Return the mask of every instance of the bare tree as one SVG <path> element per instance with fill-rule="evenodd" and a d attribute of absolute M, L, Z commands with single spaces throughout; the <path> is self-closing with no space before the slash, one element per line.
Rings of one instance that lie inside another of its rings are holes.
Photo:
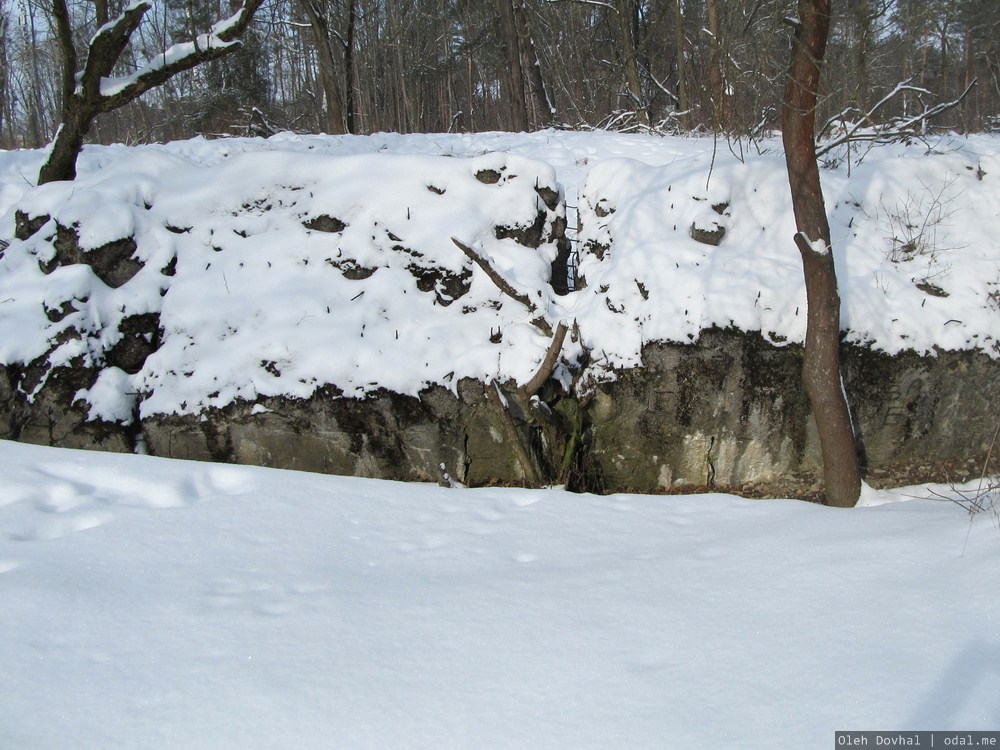
<path fill-rule="evenodd" d="M 325 101 L 325 118 L 321 125 L 322 131 L 333 134 L 346 133 L 347 125 L 338 74 L 336 47 L 327 11 L 318 0 L 299 0 L 308 18 L 312 29 L 319 72 L 319 81 L 323 89 Z"/>
<path fill-rule="evenodd" d="M 636 112 L 636 118 L 640 125 L 650 125 L 650 120 L 647 103 L 643 91 L 637 56 L 637 37 L 639 6 L 634 0 L 615 0 L 614 6 L 618 32 L 618 41 L 621 63 L 628 92 Z"/>
<path fill-rule="evenodd" d="M 803 364 L 803 383 L 811 405 L 820 441 L 827 504 L 844 507 L 854 506 L 859 498 L 861 482 L 859 461 L 850 412 L 843 387 L 840 363 L 840 301 L 830 235 L 815 149 L 815 120 L 821 69 L 829 33 L 830 0 L 798 0 L 799 17 L 796 21 L 789 71 L 782 112 L 782 135 L 797 232 L 793 237 L 802 257 L 807 295 L 807 328 Z"/>
<path fill-rule="evenodd" d="M 555 109 L 542 74 L 541 64 L 534 41 L 529 29 L 525 8 L 524 0 L 511 0 L 511 3 L 522 61 L 521 65 L 522 73 L 526 74 L 527 83 L 530 90 L 536 124 L 543 126 L 551 124 L 555 117 Z"/>
<path fill-rule="evenodd" d="M 62 58 L 62 119 L 47 159 L 40 171 L 38 183 L 73 179 L 76 174 L 76 162 L 85 137 L 97 115 L 118 109 L 179 73 L 206 62 L 218 59 L 239 48 L 238 38 L 248 25 L 263 0 L 245 0 L 237 13 L 215 25 L 209 33 L 200 35 L 189 42 L 175 44 L 128 76 L 113 79 L 112 72 L 146 13 L 152 8 L 152 3 L 146 0 L 131 4 L 117 18 L 102 25 L 89 43 L 86 60 L 82 69 L 78 71 L 78 59 L 66 0 L 52 0 L 54 24 Z"/>

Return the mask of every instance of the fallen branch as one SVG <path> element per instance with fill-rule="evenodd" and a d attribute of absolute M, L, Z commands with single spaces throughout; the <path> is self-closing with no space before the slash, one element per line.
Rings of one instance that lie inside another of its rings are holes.
<path fill-rule="evenodd" d="M 555 367 L 568 330 L 565 322 L 560 322 L 537 372 L 532 378 L 521 390 L 524 396 L 528 399 L 535 395 L 542 386 L 549 378 Z"/>
<path fill-rule="evenodd" d="M 538 312 L 537 307 L 530 299 L 526 293 L 519 291 L 503 277 L 501 273 L 494 267 L 488 258 L 473 248 L 452 236 L 452 241 L 466 256 L 480 267 L 497 287 L 503 293 L 526 307 L 529 313 L 534 314 Z M 539 316 L 530 321 L 547 336 L 553 336 L 553 331 L 548 322 Z"/>
<path fill-rule="evenodd" d="M 487 399 L 500 416 L 517 458 L 522 467 L 527 481 L 535 486 L 539 486 L 541 482 L 538 472 L 523 441 L 506 404 L 500 394 L 499 387 L 495 382 L 487 385 L 486 390 Z"/>

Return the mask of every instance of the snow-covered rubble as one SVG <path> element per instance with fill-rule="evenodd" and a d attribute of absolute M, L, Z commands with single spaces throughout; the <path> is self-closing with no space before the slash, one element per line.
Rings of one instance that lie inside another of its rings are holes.
<path fill-rule="evenodd" d="M 460 378 L 525 382 L 535 373 L 550 341 L 533 319 L 576 321 L 579 337 L 568 337 L 563 361 L 572 367 L 588 349 L 588 381 L 612 379 L 621 369 L 640 366 L 644 345 L 658 341 L 688 343 L 711 327 L 758 331 L 776 346 L 803 341 L 805 298 L 782 156 L 773 140 L 756 152 L 699 139 L 551 132 L 530 134 L 309 137 L 297 136 L 86 148 L 76 182 L 31 187 L 40 152 L 0 153 L 0 362 L 42 371 L 27 387 L 38 390 L 50 368 L 73 363 L 100 371 L 93 386 L 80 391 L 94 419 L 131 420 L 139 396 L 142 414 L 191 413 L 261 396 L 305 397 L 326 384 L 351 397 L 382 389 L 414 395 L 433 383 L 451 389 Z M 974 349 L 1000 355 L 1000 138 L 982 136 L 876 149 L 823 170 L 847 339 L 886 352 Z M 584 290 L 559 298 L 548 283 L 559 235 L 567 217 L 577 239 Z M 132 276 L 103 281 L 67 252 L 94 253 L 126 238 L 134 241 Z M 480 252 L 507 281 L 534 301 L 538 314 L 506 295 L 452 242 L 453 237 Z"/>
<path fill-rule="evenodd" d="M 665 168 L 627 159 L 606 160 L 590 170 L 579 193 L 581 273 L 588 285 L 574 311 L 591 340 L 602 327 L 628 332 L 612 346 L 600 341 L 607 367 L 635 367 L 641 362 L 641 347 L 649 341 L 695 341 L 702 330 L 718 327 L 760 332 L 775 345 L 804 341 L 806 300 L 799 255 L 792 241 L 794 230 L 782 153 L 768 153 L 744 161 L 721 158 L 711 170 L 704 156 Z M 823 177 L 843 303 L 842 324 L 848 340 L 886 352 L 978 349 L 1000 355 L 1000 139 L 984 138 L 949 141 L 940 154 L 921 147 L 888 147 L 871 152 L 860 165 L 824 170 Z M 700 236 L 721 230 L 725 233 L 716 247 Z"/>
<path fill-rule="evenodd" d="M 553 169 L 542 163 L 513 155 L 491 154 L 466 160 L 424 155 L 329 156 L 278 151 L 241 154 L 209 167 L 155 150 L 137 151 L 142 158 L 117 159 L 71 183 L 48 185 L 23 195 L 16 204 L 23 217 L 49 219 L 28 238 L 11 240 L 3 258 L 2 296 L 7 299 L 0 320 L 0 358 L 6 362 L 29 362 L 45 356 L 52 366 L 73 362 L 102 370 L 94 387 L 80 394 L 90 402 L 92 416 L 115 421 L 132 412 L 126 401 L 141 393 L 143 413 L 191 413 L 261 396 L 307 397 L 319 386 L 331 384 L 350 397 L 381 388 L 414 395 L 429 383 L 448 384 L 464 378 L 529 380 L 549 342 L 531 323 L 527 308 L 499 293 L 494 283 L 451 241 L 454 236 L 484 256 L 513 285 L 529 292 L 542 315 L 553 303 L 548 278 L 565 218 Z M 71 227 L 83 256 L 122 238 L 134 237 L 139 271 L 115 288 L 101 281 L 85 263 L 61 263 L 56 246 Z M 125 321 L 150 312 L 158 316 L 158 346 L 135 373 L 123 373 L 106 355 L 122 338 Z"/>

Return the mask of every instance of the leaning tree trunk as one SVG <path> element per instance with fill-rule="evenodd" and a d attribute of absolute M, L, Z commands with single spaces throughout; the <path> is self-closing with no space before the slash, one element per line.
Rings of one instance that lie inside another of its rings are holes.
<path fill-rule="evenodd" d="M 63 121 L 58 129 L 47 158 L 40 170 L 38 180 L 39 185 L 50 182 L 75 179 L 77 158 L 82 149 L 86 135 L 96 114 L 81 105 L 71 103 L 63 107 Z"/>
<path fill-rule="evenodd" d="M 815 113 L 821 66 L 827 42 L 830 19 L 830 0 L 798 0 L 799 16 L 796 26 L 782 114 L 782 134 L 797 231 L 794 238 L 802 258 L 807 295 L 807 328 L 803 367 L 803 384 L 809 398 L 819 435 L 827 504 L 848 507 L 855 505 L 860 495 L 860 469 L 850 412 L 843 387 L 840 366 L 840 302 L 828 223 L 815 151 Z"/>

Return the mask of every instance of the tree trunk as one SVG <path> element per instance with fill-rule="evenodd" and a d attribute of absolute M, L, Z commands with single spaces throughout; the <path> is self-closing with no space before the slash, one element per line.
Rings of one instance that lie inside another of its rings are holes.
<path fill-rule="evenodd" d="M 57 131 L 48 157 L 39 172 L 38 185 L 50 182 L 75 179 L 77 158 L 82 149 L 85 137 L 96 114 L 85 111 L 72 99 L 69 106 L 64 107 L 63 121 Z"/>
<path fill-rule="evenodd" d="M 333 42 L 330 35 L 329 22 L 322 9 L 311 0 L 302 0 L 302 5 L 312 29 L 315 42 L 320 81 L 326 102 L 323 130 L 330 134 L 341 134 L 346 132 L 344 113 L 336 69 Z"/>
<path fill-rule="evenodd" d="M 675 0 L 675 50 L 678 84 L 678 107 L 681 112 L 687 112 L 689 105 L 686 74 L 686 55 L 685 32 L 681 0 Z"/>
<path fill-rule="evenodd" d="M 638 64 L 634 23 L 637 10 L 635 5 L 629 0 L 616 0 L 615 7 L 616 11 L 615 16 L 618 24 L 619 42 L 623 72 L 626 84 L 635 109 L 636 118 L 640 125 L 649 126 L 650 120 L 647 104 L 643 95 Z"/>
<path fill-rule="evenodd" d="M 506 43 L 507 59 L 509 66 L 509 78 L 511 93 L 510 107 L 512 130 L 524 132 L 529 130 L 528 104 L 525 90 L 520 48 L 514 9 L 514 3 L 510 0 L 499 0 L 501 7 L 501 15 L 504 28 L 504 36 Z"/>
<path fill-rule="evenodd" d="M 710 40 L 709 76 L 712 101 L 713 121 L 713 131 L 720 131 L 728 132 L 730 127 L 722 63 L 722 54 L 721 33 L 716 0 L 707 0 L 707 10 Z"/>
<path fill-rule="evenodd" d="M 524 0 L 512 0 L 512 6 L 520 49 L 523 57 L 522 70 L 526 69 L 528 82 L 531 92 L 535 113 L 535 124 L 543 127 L 552 124 L 555 116 L 554 108 L 544 82 L 542 74 L 540 60 L 528 27 L 526 14 L 524 6 Z"/>
<path fill-rule="evenodd" d="M 851 15 L 856 34 L 853 43 L 854 51 L 853 60 L 855 85 L 854 90 L 854 104 L 863 111 L 867 111 L 872 104 L 870 94 L 870 52 L 873 32 L 872 27 L 872 18 L 869 0 L 851 0 L 848 4 L 848 10 Z"/>
<path fill-rule="evenodd" d="M 358 129 L 355 96 L 355 68 L 356 64 L 354 54 L 356 23 L 356 0 L 349 0 L 348 23 L 344 47 L 345 91 L 346 124 L 348 133 L 356 134 Z"/>
<path fill-rule="evenodd" d="M 782 115 L 782 135 L 797 231 L 794 239 L 802 257 L 807 295 L 807 328 L 803 366 L 803 384 L 810 401 L 818 432 L 822 456 L 826 500 L 829 505 L 848 507 L 855 505 L 860 495 L 860 469 L 851 418 L 840 371 L 840 302 L 830 236 L 814 143 L 815 117 L 820 71 L 828 36 L 830 17 L 830 0 L 798 0 L 799 18 L 796 27 Z"/>

